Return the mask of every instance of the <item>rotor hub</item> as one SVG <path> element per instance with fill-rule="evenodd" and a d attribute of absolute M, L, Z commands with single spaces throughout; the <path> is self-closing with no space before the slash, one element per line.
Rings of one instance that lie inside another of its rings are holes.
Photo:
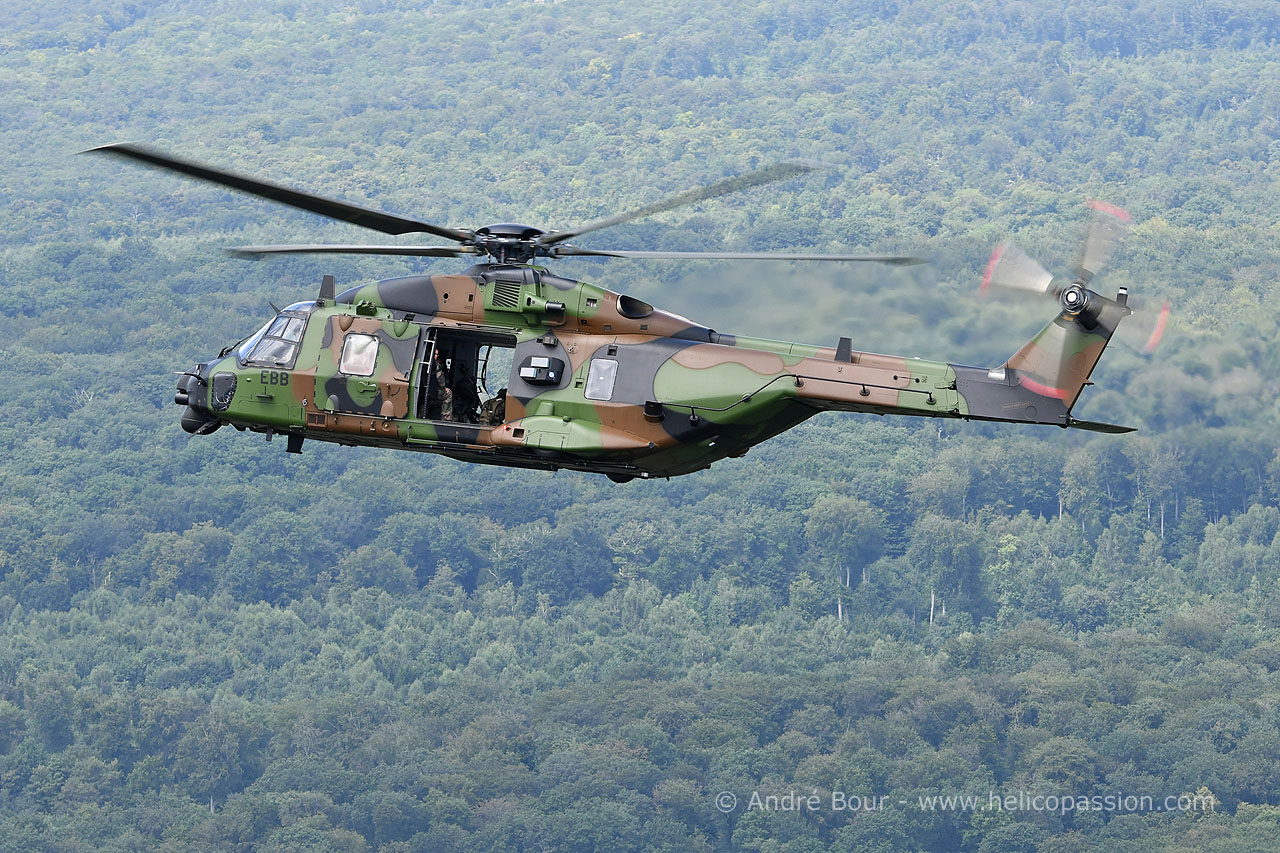
<path fill-rule="evenodd" d="M 475 232 L 474 246 L 482 253 L 490 255 L 498 263 L 526 263 L 542 253 L 538 238 L 547 233 L 541 228 L 515 223 L 500 223 L 482 227 Z"/>
<path fill-rule="evenodd" d="M 1072 315 L 1079 315 L 1087 306 L 1089 301 L 1088 292 L 1080 283 L 1073 283 L 1062 290 L 1059 298 L 1060 304 L 1065 312 Z"/>

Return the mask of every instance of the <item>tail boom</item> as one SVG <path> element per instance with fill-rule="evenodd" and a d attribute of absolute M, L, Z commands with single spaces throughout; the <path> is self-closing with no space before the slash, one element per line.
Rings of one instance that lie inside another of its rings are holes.
<path fill-rule="evenodd" d="M 1132 428 L 1077 420 L 1070 413 L 1116 328 L 1129 311 L 1123 293 L 1115 301 L 1086 290 L 1087 298 L 1077 311 L 1067 307 L 1002 365 L 993 369 L 835 350 L 822 350 L 795 367 L 796 397 L 822 409 L 958 418 L 1051 425 L 1105 432 L 1128 432 Z"/>

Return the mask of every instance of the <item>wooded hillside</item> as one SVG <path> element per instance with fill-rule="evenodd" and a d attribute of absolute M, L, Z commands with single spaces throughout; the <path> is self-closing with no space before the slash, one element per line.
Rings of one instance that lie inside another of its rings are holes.
<path fill-rule="evenodd" d="M 0 850 L 935 850 L 998 851 L 1271 850 L 1280 828 L 1280 249 L 1280 6 L 1263 0 L 1061 2 L 450 2 L 296 0 L 42 4 L 17 0 L 0 13 Z M 447 262 L 357 258 L 228 259 L 224 245 L 365 240 L 368 232 L 77 151 L 126 140 L 363 205 L 463 228 L 510 220 L 563 228 L 795 156 L 830 164 L 812 176 L 622 226 L 581 243 L 622 248 L 906 252 L 934 259 L 915 268 L 559 261 L 555 271 L 632 293 L 722 331 L 810 342 L 983 365 L 998 365 L 1051 316 L 1053 308 L 979 299 L 977 286 L 992 245 L 1009 236 L 1057 273 L 1070 268 L 1090 197 L 1127 207 L 1136 226 L 1099 281 L 1175 307 L 1167 338 L 1153 358 L 1113 345 L 1075 414 L 1140 426 L 1130 437 L 827 414 L 711 470 L 666 482 L 614 484 L 599 476 L 489 469 L 421 455 L 308 444 L 302 457 L 232 429 L 191 439 L 179 429 L 173 375 L 254 330 L 276 305 L 312 296 L 325 272 L 344 286 L 416 270 L 457 271 Z M 985 809 L 992 797 L 1152 796 L 1152 809 Z M 821 800 L 815 811 L 749 807 L 752 795 Z M 834 793 L 886 799 L 877 810 L 833 810 Z M 929 807 L 921 797 L 976 795 L 978 807 Z"/>

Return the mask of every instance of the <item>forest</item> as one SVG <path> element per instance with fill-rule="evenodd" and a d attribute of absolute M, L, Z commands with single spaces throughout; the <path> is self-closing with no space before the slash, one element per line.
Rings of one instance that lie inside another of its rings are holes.
<path fill-rule="evenodd" d="M 747 4 L 597 0 L 95 0 L 62 6 L 15 0 L 0 14 L 0 851 L 964 851 L 1266 851 L 1280 833 L 1280 5 L 1264 0 L 964 0 L 760 0 Z M 324 273 L 345 286 L 420 271 L 457 272 L 451 261 L 337 257 L 229 258 L 224 246 L 369 240 L 369 232 L 166 174 L 76 152 L 124 140 L 370 207 L 463 228 L 510 220 L 565 228 L 792 157 L 825 164 L 806 177 L 626 224 L 600 236 L 602 248 L 917 253 L 932 263 L 911 268 L 559 259 L 554 271 L 635 295 L 725 332 L 907 355 L 995 367 L 1052 316 L 1052 306 L 981 297 L 978 286 L 992 246 L 1008 237 L 1057 273 L 1071 269 L 1090 198 L 1124 206 L 1135 225 L 1099 280 L 1174 313 L 1160 349 L 1113 343 L 1075 413 L 1140 428 L 1131 435 L 828 413 L 712 469 L 667 481 L 615 484 L 598 475 L 494 469 L 416 453 L 308 444 L 301 457 L 247 433 L 186 436 L 173 403 L 175 375 L 255 330 L 277 305 L 312 297 Z"/>

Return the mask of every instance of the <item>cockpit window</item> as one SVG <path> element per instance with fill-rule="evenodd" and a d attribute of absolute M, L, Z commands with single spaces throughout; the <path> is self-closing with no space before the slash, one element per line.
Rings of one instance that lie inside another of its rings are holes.
<path fill-rule="evenodd" d="M 243 364 L 258 364 L 273 367 L 289 366 L 295 360 L 306 322 L 306 314 L 313 308 L 313 303 L 298 303 L 275 317 L 235 349 L 238 360 Z"/>
<path fill-rule="evenodd" d="M 273 323 L 269 322 L 244 341 L 237 347 L 236 352 L 239 361 L 243 363 L 248 361 L 249 355 L 268 329 Z"/>
<path fill-rule="evenodd" d="M 280 315 L 268 326 L 267 336 L 282 338 L 287 341 L 294 343 L 300 340 L 304 323 L 303 318 Z"/>
<path fill-rule="evenodd" d="M 262 340 L 254 350 L 250 360 L 256 362 L 277 365 L 286 363 L 292 360 L 295 345 L 285 340 L 268 337 Z"/>

